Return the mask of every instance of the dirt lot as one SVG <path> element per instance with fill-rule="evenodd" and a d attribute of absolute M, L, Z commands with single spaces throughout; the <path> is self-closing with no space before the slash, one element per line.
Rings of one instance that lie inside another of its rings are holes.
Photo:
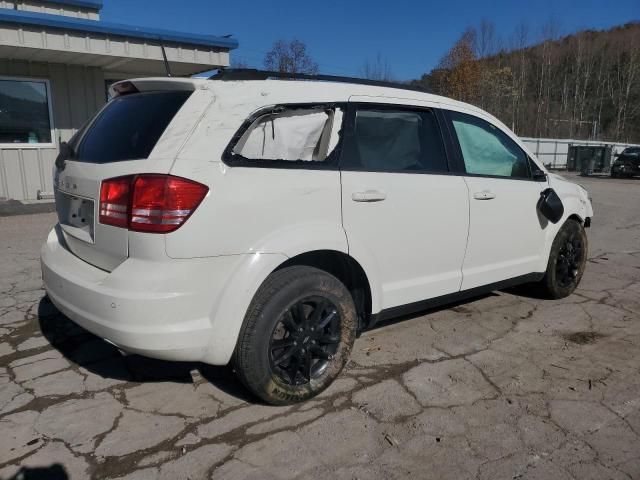
<path fill-rule="evenodd" d="M 356 342 L 353 360 L 336 383 L 316 400 L 288 408 L 263 406 L 248 397 L 227 369 L 192 364 L 174 364 L 125 355 L 70 322 L 47 301 L 42 290 L 38 260 L 39 247 L 55 218 L 52 214 L 0 218 L 0 479 L 12 478 L 19 469 L 41 469 L 39 478 L 216 479 L 346 478 L 523 479 L 607 479 L 640 478 L 640 180 L 579 179 L 592 193 L 596 215 L 589 233 L 590 258 L 582 285 L 575 295 L 561 301 L 546 301 L 526 296 L 523 291 L 499 292 L 479 299 L 385 325 L 365 334 Z"/>

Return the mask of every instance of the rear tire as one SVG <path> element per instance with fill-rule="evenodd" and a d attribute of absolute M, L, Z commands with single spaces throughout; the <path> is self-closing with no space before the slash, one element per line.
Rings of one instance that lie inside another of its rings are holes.
<path fill-rule="evenodd" d="M 278 405 L 292 404 L 313 397 L 328 387 L 339 374 L 349 357 L 356 335 L 357 317 L 356 310 L 351 294 L 338 279 L 326 272 L 316 268 L 304 266 L 293 266 L 276 271 L 267 278 L 254 297 L 246 314 L 234 355 L 234 360 L 237 376 L 248 389 L 267 403 Z"/>
<path fill-rule="evenodd" d="M 575 220 L 569 219 L 560 229 L 553 242 L 545 275 L 540 283 L 543 295 L 554 300 L 566 297 L 573 293 L 582 278 L 586 265 L 588 245 L 586 233 L 582 224 Z"/>

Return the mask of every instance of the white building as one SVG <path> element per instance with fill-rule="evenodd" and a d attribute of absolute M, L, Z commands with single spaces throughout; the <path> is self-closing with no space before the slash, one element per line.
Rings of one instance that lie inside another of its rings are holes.
<path fill-rule="evenodd" d="M 100 20 L 101 2 L 96 0 L 0 0 L 0 197 L 21 200 L 35 200 L 41 193 L 52 194 L 52 169 L 59 143 L 67 140 L 107 100 L 107 86 L 114 81 L 132 77 L 165 75 L 166 71 L 162 49 L 163 45 L 173 76 L 188 76 L 218 67 L 229 65 L 229 51 L 239 46 L 235 39 L 108 23 Z"/>

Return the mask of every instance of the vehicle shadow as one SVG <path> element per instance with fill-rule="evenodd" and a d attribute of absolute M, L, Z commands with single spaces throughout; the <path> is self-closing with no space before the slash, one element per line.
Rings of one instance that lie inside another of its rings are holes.
<path fill-rule="evenodd" d="M 548 300 L 549 298 L 544 292 L 542 288 L 535 284 L 525 283 L 526 284 L 519 285 L 502 290 L 503 292 L 508 293 L 512 295 L 531 299 L 540 300 Z"/>
<path fill-rule="evenodd" d="M 113 345 L 89 332 L 76 324 L 57 309 L 45 295 L 38 304 L 38 318 L 41 331 L 52 347 L 59 351 L 66 359 L 94 374 L 104 378 L 134 382 L 156 382 L 193 383 L 192 370 L 198 370 L 203 378 L 225 393 L 245 401 L 251 399 L 250 394 L 235 377 L 230 367 L 217 367 L 194 362 L 178 362 L 158 360 L 133 354 L 125 354 Z"/>
<path fill-rule="evenodd" d="M 65 468 L 60 464 L 57 463 L 47 467 L 21 467 L 16 474 L 6 480 L 68 480 L 69 478 Z M 1 476 L 0 480 L 4 480 Z"/>

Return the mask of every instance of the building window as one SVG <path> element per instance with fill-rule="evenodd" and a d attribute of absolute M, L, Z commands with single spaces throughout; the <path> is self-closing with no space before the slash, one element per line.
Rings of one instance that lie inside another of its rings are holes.
<path fill-rule="evenodd" d="M 0 77 L 0 144 L 7 146 L 33 146 L 50 145 L 54 144 L 53 125 L 51 111 L 51 101 L 49 84 L 47 80 L 35 79 Z"/>

